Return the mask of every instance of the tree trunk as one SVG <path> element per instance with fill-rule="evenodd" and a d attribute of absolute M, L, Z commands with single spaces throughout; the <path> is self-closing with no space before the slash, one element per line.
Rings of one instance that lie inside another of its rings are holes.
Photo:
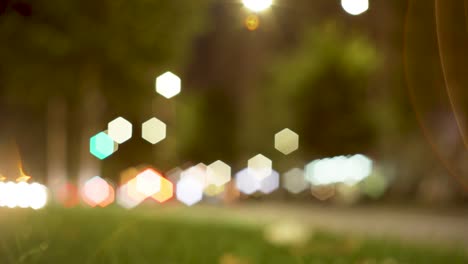
<path fill-rule="evenodd" d="M 80 133 L 79 157 L 78 172 L 78 183 L 80 190 L 85 181 L 94 176 L 100 176 L 101 172 L 101 161 L 92 155 L 89 150 L 89 141 L 91 137 L 101 131 L 103 126 L 100 122 L 101 121 L 102 109 L 104 103 L 100 91 L 100 77 L 99 68 L 95 65 L 89 64 L 84 66 L 82 73 L 78 107 L 79 111 Z"/>
<path fill-rule="evenodd" d="M 67 113 L 67 106 L 63 97 L 56 97 L 48 101 L 47 118 L 47 183 L 54 196 L 67 181 Z"/>

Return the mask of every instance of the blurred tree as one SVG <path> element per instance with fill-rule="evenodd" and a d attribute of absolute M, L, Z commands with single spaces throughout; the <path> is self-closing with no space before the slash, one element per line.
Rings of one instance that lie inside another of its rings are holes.
<path fill-rule="evenodd" d="M 272 64 L 262 95 L 264 102 L 260 116 L 267 124 L 268 134 L 274 134 L 287 126 L 301 134 L 301 151 L 309 157 L 315 154 L 326 155 L 349 154 L 368 150 L 375 137 L 375 128 L 370 113 L 374 110 L 370 108 L 368 95 L 370 75 L 377 69 L 379 59 L 376 50 L 371 41 L 363 35 L 356 32 L 348 35 L 335 21 L 306 29 L 298 47 L 291 52 L 280 55 L 276 62 Z"/>
<path fill-rule="evenodd" d="M 192 39 L 202 28 L 205 10 L 209 1 L 161 1 L 139 0 L 129 1 L 115 0 L 94 1 L 84 0 L 63 1 L 57 0 L 41 1 L 11 1 L 2 6 L 0 17 L 0 51 L 3 101 L 15 106 L 43 111 L 48 104 L 49 140 L 48 147 L 49 159 L 64 163 L 66 154 L 71 154 L 69 160 L 80 160 L 78 172 L 82 176 L 90 176 L 98 170 L 97 160 L 88 153 L 88 138 L 105 125 L 101 122 L 106 114 L 111 117 L 127 114 L 135 121 L 148 116 L 151 111 L 151 97 L 154 93 L 154 77 L 165 69 L 180 70 L 187 57 L 187 51 Z M 63 144 L 70 144 L 76 148 L 68 149 Z M 152 155 L 145 155 L 150 162 Z"/>

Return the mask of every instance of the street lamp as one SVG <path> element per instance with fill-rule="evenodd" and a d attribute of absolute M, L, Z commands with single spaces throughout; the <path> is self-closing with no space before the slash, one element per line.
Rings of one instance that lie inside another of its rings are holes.
<path fill-rule="evenodd" d="M 363 13 L 369 9 L 369 0 L 341 0 L 341 4 L 344 10 L 348 13 L 352 15 L 359 15 Z"/>
<path fill-rule="evenodd" d="M 268 9 L 273 4 L 273 0 L 242 0 L 243 3 L 245 7 L 251 10 L 251 11 L 258 12 Z"/>

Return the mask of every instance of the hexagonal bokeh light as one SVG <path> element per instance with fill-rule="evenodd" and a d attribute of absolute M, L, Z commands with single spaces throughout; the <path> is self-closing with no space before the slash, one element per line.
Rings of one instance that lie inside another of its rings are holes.
<path fill-rule="evenodd" d="M 272 172 L 272 161 L 266 157 L 261 154 L 259 154 L 254 157 L 248 160 L 248 170 L 249 174 L 253 175 L 258 178 L 261 179 L 268 177 Z"/>
<path fill-rule="evenodd" d="M 149 142 L 153 144 L 155 144 L 165 139 L 166 135 L 166 124 L 158 119 L 153 117 L 149 120 L 143 123 L 142 126 L 142 138 Z"/>
<path fill-rule="evenodd" d="M 274 144 L 276 149 L 286 155 L 287 155 L 293 152 L 298 149 L 299 145 L 299 135 L 291 130 L 287 128 L 275 134 Z"/>
<path fill-rule="evenodd" d="M 274 170 L 272 170 L 271 174 L 265 178 L 261 180 L 260 184 L 259 191 L 265 194 L 269 194 L 273 192 L 279 188 L 279 173 Z"/>
<path fill-rule="evenodd" d="M 148 168 L 140 173 L 136 176 L 136 187 L 137 191 L 144 195 L 148 197 L 157 194 L 161 189 L 161 180 L 162 176 L 159 173 L 152 169 Z"/>
<path fill-rule="evenodd" d="M 180 93 L 181 89 L 181 79 L 176 75 L 171 72 L 167 72 L 156 78 L 156 91 L 163 96 L 169 99 Z"/>
<path fill-rule="evenodd" d="M 86 181 L 83 187 L 82 193 L 82 197 L 85 202 L 90 206 L 94 207 L 98 205 L 104 207 L 113 202 L 114 196 L 114 192 L 112 186 L 109 185 L 107 181 L 98 176 L 96 176 Z"/>
<path fill-rule="evenodd" d="M 236 174 L 236 186 L 239 191 L 245 194 L 250 195 L 258 191 L 263 192 L 261 193 L 267 194 L 271 193 L 279 188 L 279 174 L 273 169 L 270 174 L 266 177 L 261 179 L 250 173 L 250 172 L 247 168 L 240 171 Z"/>
<path fill-rule="evenodd" d="M 297 194 L 305 190 L 309 187 L 309 183 L 305 180 L 305 175 L 303 170 L 298 168 L 294 168 L 284 173 L 282 178 L 283 182 L 283 188 L 287 190 L 289 192 L 295 194 Z"/>
<path fill-rule="evenodd" d="M 115 143 L 113 139 L 104 132 L 101 132 L 91 137 L 90 142 L 90 153 L 99 159 L 104 159 L 108 157 L 114 153 L 115 149 Z"/>
<path fill-rule="evenodd" d="M 240 192 L 245 194 L 250 195 L 256 192 L 260 187 L 260 179 L 250 174 L 248 168 L 246 168 L 236 173 L 236 180 L 235 178 L 237 188 Z"/>
<path fill-rule="evenodd" d="M 181 180 L 185 179 L 190 178 L 197 182 L 205 188 L 208 184 L 207 177 L 207 167 L 204 163 L 200 163 L 187 169 L 181 173 L 180 178 Z"/>
<path fill-rule="evenodd" d="M 121 144 L 125 142 L 131 138 L 132 136 L 132 124 L 128 121 L 121 117 L 119 117 L 108 123 L 108 134 L 113 140 L 119 144 Z"/>
<path fill-rule="evenodd" d="M 231 167 L 225 163 L 219 160 L 218 160 L 207 166 L 207 172 L 206 170 L 208 184 L 212 184 L 219 187 L 222 186 L 227 183 L 231 180 Z"/>
<path fill-rule="evenodd" d="M 178 200 L 188 206 L 191 206 L 201 201 L 203 197 L 203 193 L 204 187 L 201 183 L 193 178 L 189 177 L 185 177 L 187 178 L 181 178 L 181 180 L 177 183 L 176 192 L 176 196 Z"/>
<path fill-rule="evenodd" d="M 160 182 L 161 180 L 160 187 L 160 191 L 159 191 L 152 196 L 153 199 L 160 203 L 163 203 L 173 197 L 173 186 L 172 182 L 167 179 L 163 177 L 160 177 Z"/>
<path fill-rule="evenodd" d="M 242 0 L 242 2 L 246 8 L 250 9 L 251 11 L 258 12 L 268 9 L 273 4 L 273 0 Z"/>

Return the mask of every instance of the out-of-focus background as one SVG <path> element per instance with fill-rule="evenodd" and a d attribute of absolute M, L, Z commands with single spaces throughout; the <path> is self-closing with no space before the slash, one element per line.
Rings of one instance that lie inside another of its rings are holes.
<path fill-rule="evenodd" d="M 71 253 L 50 254 L 56 243 L 72 242 L 66 251 L 93 238 L 78 235 L 80 229 L 60 227 L 65 220 L 85 225 L 87 218 L 96 223 L 83 228 L 108 242 L 99 243 L 99 248 L 80 248 L 92 254 L 87 263 L 274 263 L 401 263 L 465 263 L 468 244 L 468 73 L 467 1 L 405 0 L 206 0 L 58 1 L 0 0 L 0 201 L 0 231 L 0 246 L 0 263 L 62 263 Z M 132 225 L 119 224 L 120 217 L 130 223 L 137 217 L 152 218 L 175 232 L 149 228 L 156 235 L 162 232 L 168 240 L 146 245 L 144 250 L 121 257 L 124 245 L 109 250 L 113 241 L 120 241 L 119 232 L 130 232 L 130 239 L 138 240 Z M 451 249 L 435 256 L 399 244 L 403 239 L 417 244 L 431 242 Z M 221 246 L 205 256 L 193 236 L 203 236 L 212 227 L 231 244 L 212 234 L 205 239 Z M 109 225 L 98 226 L 100 217 L 112 219 Z M 167 252 L 160 259 L 151 257 L 152 251 Z M 14 207 L 43 208 L 35 212 Z M 345 238 L 320 233 L 322 229 Z M 172 248 L 184 248 L 189 256 Z M 168 245 L 172 239 L 186 241 Z M 239 247 L 253 242 L 249 250 Z"/>

